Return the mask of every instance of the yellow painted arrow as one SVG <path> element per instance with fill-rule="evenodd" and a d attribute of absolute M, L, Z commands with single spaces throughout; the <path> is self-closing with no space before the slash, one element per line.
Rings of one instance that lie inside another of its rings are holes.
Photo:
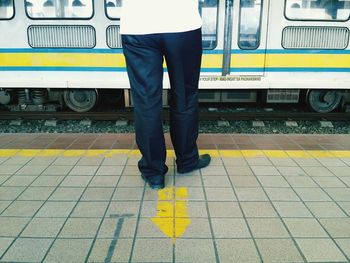
<path fill-rule="evenodd" d="M 177 238 L 183 235 L 191 222 L 187 213 L 187 201 L 188 193 L 187 188 L 183 187 L 178 188 L 174 187 L 170 187 L 158 191 L 157 213 L 155 217 L 151 219 L 155 225 L 157 225 L 162 232 L 167 236 L 171 238 L 175 242 Z"/>

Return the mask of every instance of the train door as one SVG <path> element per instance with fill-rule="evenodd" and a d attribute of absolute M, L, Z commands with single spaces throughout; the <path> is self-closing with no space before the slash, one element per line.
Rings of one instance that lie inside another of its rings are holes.
<path fill-rule="evenodd" d="M 225 15 L 223 61 L 222 76 L 233 75 L 255 75 L 260 76 L 264 75 L 265 71 L 266 46 L 268 13 L 268 5 L 269 0 L 225 0 Z"/>

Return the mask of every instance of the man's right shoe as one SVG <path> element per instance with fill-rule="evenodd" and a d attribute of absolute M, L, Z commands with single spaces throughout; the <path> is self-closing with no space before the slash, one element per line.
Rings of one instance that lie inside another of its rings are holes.
<path fill-rule="evenodd" d="M 208 166 L 211 160 L 211 156 L 208 154 L 204 154 L 199 156 L 197 165 L 195 167 L 182 169 L 181 168 L 177 168 L 177 172 L 180 173 L 189 173 L 196 170 L 203 168 Z"/>
<path fill-rule="evenodd" d="M 165 180 L 164 175 L 162 176 L 156 176 L 148 177 L 145 175 L 141 173 L 141 176 L 144 181 L 149 185 L 151 189 L 160 190 L 158 189 L 163 189 L 165 186 Z"/>

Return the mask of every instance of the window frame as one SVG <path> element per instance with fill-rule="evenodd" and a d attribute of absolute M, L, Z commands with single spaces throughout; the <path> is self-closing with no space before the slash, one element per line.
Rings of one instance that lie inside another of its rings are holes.
<path fill-rule="evenodd" d="M 15 5 L 15 0 L 12 0 L 12 6 L 13 12 L 12 16 L 8 18 L 4 18 L 0 17 L 0 21 L 4 21 L 11 20 L 15 17 L 16 12 Z"/>
<path fill-rule="evenodd" d="M 25 13 L 28 18 L 32 20 L 90 20 L 94 18 L 95 14 L 95 0 L 89 0 L 92 1 L 92 12 L 90 17 L 84 18 L 75 18 L 71 17 L 69 18 L 51 17 L 42 17 L 44 18 L 33 17 L 29 16 L 28 11 L 26 5 L 26 4 L 28 0 L 24 0 L 24 5 Z"/>
<path fill-rule="evenodd" d="M 104 4 L 105 16 L 109 19 L 113 21 L 120 21 L 120 18 L 114 18 L 109 16 L 107 10 L 107 1 L 109 0 L 104 0 Z"/>
<path fill-rule="evenodd" d="M 201 48 L 204 50 L 215 50 L 217 48 L 219 40 L 218 42 L 218 37 L 219 21 L 219 16 L 220 4 L 220 0 L 216 0 L 216 21 L 215 34 L 216 38 L 215 41 L 215 45 L 211 48 Z M 202 21 L 203 21 L 202 15 L 201 17 Z M 202 45 L 203 43 L 203 37 L 202 39 Z M 203 36 L 203 33 L 202 34 Z"/>
<path fill-rule="evenodd" d="M 242 48 L 241 44 L 240 43 L 241 27 L 242 9 L 242 0 L 239 0 L 239 20 L 238 27 L 239 25 L 238 31 L 237 46 L 238 46 L 240 50 L 256 50 L 260 48 L 261 42 L 261 34 L 262 24 L 263 10 L 265 5 L 265 1 L 263 0 L 261 0 L 261 5 L 259 23 L 259 32 L 258 36 L 259 36 L 257 43 L 257 46 L 253 48 Z"/>
<path fill-rule="evenodd" d="M 284 16 L 286 20 L 291 21 L 297 21 L 308 22 L 306 21 L 315 22 L 346 22 L 350 20 L 350 11 L 349 13 L 349 17 L 347 19 L 343 20 L 337 20 L 321 19 L 296 19 L 298 18 L 292 19 L 294 18 L 289 18 L 287 15 L 287 1 L 289 0 L 285 0 L 284 5 Z"/>

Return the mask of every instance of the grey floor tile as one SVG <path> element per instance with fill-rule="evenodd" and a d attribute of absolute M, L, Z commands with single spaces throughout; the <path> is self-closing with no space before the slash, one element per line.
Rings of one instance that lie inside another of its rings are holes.
<path fill-rule="evenodd" d="M 66 177 L 64 176 L 39 176 L 31 185 L 31 186 L 44 187 L 51 187 L 49 186 L 55 187 L 59 185 L 63 180 Z"/>
<path fill-rule="evenodd" d="M 103 162 L 104 158 L 105 157 L 97 156 L 95 157 L 81 157 L 77 163 L 76 165 L 79 166 L 98 166 Z"/>
<path fill-rule="evenodd" d="M 272 163 L 276 166 L 292 167 L 296 167 L 297 165 L 292 158 L 269 158 Z"/>
<path fill-rule="evenodd" d="M 281 217 L 312 217 L 312 215 L 308 210 L 305 205 L 301 202 L 273 202 L 273 204 Z"/>
<path fill-rule="evenodd" d="M 342 167 L 346 166 L 346 163 L 345 163 L 339 159 L 337 158 L 317 158 L 317 159 L 322 165 L 326 167 L 331 166 L 335 166 Z"/>
<path fill-rule="evenodd" d="M 293 239 L 259 239 L 256 241 L 259 249 L 261 253 L 262 258 L 264 262 L 273 262 L 278 263 L 287 262 L 291 262 L 295 263 L 300 262 L 304 262 L 304 261 L 297 248 L 292 240 Z"/>
<path fill-rule="evenodd" d="M 303 167 L 304 171 L 310 176 L 319 177 L 323 177 L 323 176 L 327 177 L 331 177 L 334 176 L 327 168 L 320 166 L 316 166 L 318 167 Z"/>
<path fill-rule="evenodd" d="M 27 186 L 31 184 L 37 177 L 38 176 L 11 176 L 4 184 L 3 182 L 3 186 Z"/>
<path fill-rule="evenodd" d="M 298 196 L 295 193 L 292 188 L 265 188 L 265 190 L 271 201 L 298 201 L 300 200 Z"/>
<path fill-rule="evenodd" d="M 102 219 L 98 218 L 69 218 L 65 224 L 62 230 L 59 235 L 60 238 L 92 238 L 95 236 L 99 224 Z"/>
<path fill-rule="evenodd" d="M 104 175 L 119 176 L 121 175 L 124 168 L 124 166 L 100 166 L 96 174 L 97 175 Z"/>
<path fill-rule="evenodd" d="M 346 187 L 346 185 L 336 177 L 334 176 L 330 177 L 313 177 L 313 179 L 319 186 L 324 187 Z"/>
<path fill-rule="evenodd" d="M 107 208 L 108 204 L 108 202 L 92 202 L 94 201 L 82 202 L 80 200 L 76 206 L 70 216 L 73 217 L 103 217 Z"/>
<path fill-rule="evenodd" d="M 25 189 L 25 187 L 0 187 L 0 200 L 5 200 L 12 201 L 16 199 Z"/>
<path fill-rule="evenodd" d="M 225 170 L 224 166 L 211 166 L 211 165 L 202 169 L 201 170 L 201 174 L 204 176 L 225 176 L 227 175 L 226 168 Z"/>
<path fill-rule="evenodd" d="M 242 176 L 253 175 L 253 173 L 249 166 L 226 166 L 226 168 L 228 175 L 233 176 Z"/>
<path fill-rule="evenodd" d="M 53 239 L 38 239 L 22 238 L 18 238 L 15 242 L 5 254 L 2 260 L 6 261 L 15 262 L 40 262 L 44 257 L 49 247 L 53 241 Z"/>
<path fill-rule="evenodd" d="M 346 177 L 350 176 L 350 167 L 338 167 L 328 166 L 327 169 L 331 171 L 334 175 L 341 177 Z"/>
<path fill-rule="evenodd" d="M 257 180 L 255 176 L 231 176 L 230 179 L 232 183 L 233 187 L 260 187 L 259 181 Z"/>
<path fill-rule="evenodd" d="M 204 218 L 192 218 L 191 220 L 190 218 L 190 223 L 187 228 L 185 232 L 182 236 L 184 238 L 212 238 L 209 225 L 209 220 Z"/>
<path fill-rule="evenodd" d="M 77 201 L 80 197 L 82 194 L 84 190 L 84 188 L 78 188 L 62 187 L 58 187 L 48 200 L 53 201 Z"/>
<path fill-rule="evenodd" d="M 348 177 L 341 177 L 341 181 L 345 184 L 346 184 L 347 187 L 350 187 L 350 176 Z"/>
<path fill-rule="evenodd" d="M 39 175 L 47 168 L 46 164 L 45 166 L 41 165 L 26 165 L 21 168 L 21 169 L 16 172 L 16 175 Z"/>
<path fill-rule="evenodd" d="M 308 188 L 315 187 L 319 187 L 310 177 L 306 176 L 286 176 L 285 178 L 292 187 L 297 187 L 301 188 L 304 187 L 310 187 Z"/>
<path fill-rule="evenodd" d="M 21 170 L 22 165 L 9 165 L 1 164 L 0 174 L 3 175 L 10 175 L 15 174 L 20 168 Z"/>
<path fill-rule="evenodd" d="M 141 200 L 143 195 L 144 189 L 145 188 L 126 188 L 118 187 L 112 199 L 115 200 Z"/>
<path fill-rule="evenodd" d="M 323 218 L 325 219 L 320 219 L 320 221 L 323 226 L 330 235 L 334 238 L 350 238 L 350 218 Z"/>
<path fill-rule="evenodd" d="M 217 239 L 215 241 L 217 245 L 218 254 L 219 258 L 219 262 L 224 263 L 241 262 L 252 263 L 256 263 L 261 262 L 259 255 L 252 239 Z"/>
<path fill-rule="evenodd" d="M 53 175 L 60 176 L 58 175 L 64 176 L 68 174 L 73 168 L 73 166 L 67 165 L 51 165 L 41 174 L 44 175 Z"/>
<path fill-rule="evenodd" d="M 251 166 L 251 168 L 253 171 L 255 175 L 260 176 L 267 176 L 280 175 L 279 171 L 273 166 Z"/>
<path fill-rule="evenodd" d="M 180 186 L 187 187 L 202 187 L 202 181 L 200 176 L 176 176 L 175 179 L 175 185 L 178 187 L 182 187 Z"/>
<path fill-rule="evenodd" d="M 162 215 L 170 213 L 169 210 L 173 211 L 174 209 L 174 203 L 172 200 L 171 202 L 167 201 L 143 201 L 140 214 L 142 218 L 143 217 L 162 217 L 161 214 Z M 164 212 L 158 215 L 157 210 L 162 211 Z"/>
<path fill-rule="evenodd" d="M 21 237 L 26 237 L 45 238 L 55 238 L 63 225 L 65 221 L 65 218 L 34 218 L 25 229 L 21 234 Z"/>
<path fill-rule="evenodd" d="M 3 161 L 3 165 L 24 165 L 29 162 L 29 161 L 33 159 L 33 157 L 16 156 L 13 156 L 9 158 L 4 162 Z"/>
<path fill-rule="evenodd" d="M 278 217 L 278 216 L 270 202 L 242 202 L 240 203 L 244 214 L 245 214 L 245 217 Z"/>
<path fill-rule="evenodd" d="M 113 250 L 109 250 L 113 247 L 112 243 L 113 239 L 97 239 L 94 245 L 90 255 L 87 262 L 108 262 L 109 258 L 112 262 L 128 262 L 130 257 L 132 246 L 133 240 L 131 239 L 119 239 L 116 244 Z"/>
<path fill-rule="evenodd" d="M 48 166 L 53 163 L 56 159 L 57 158 L 56 156 L 50 157 L 44 157 L 38 156 L 40 157 L 35 157 L 27 164 L 30 165 L 44 165 Z"/>
<path fill-rule="evenodd" d="M 350 258 L 350 239 L 335 239 L 335 241 L 348 258 Z"/>
<path fill-rule="evenodd" d="M 2 214 L 2 216 L 17 216 L 30 217 L 34 216 L 34 215 L 42 205 L 44 201 L 14 201 Z"/>
<path fill-rule="evenodd" d="M 69 173 L 69 175 L 95 175 L 96 172 L 98 168 L 98 166 L 92 166 L 94 165 L 86 166 L 80 166 L 76 165 Z"/>
<path fill-rule="evenodd" d="M 334 242 L 330 239 L 316 239 L 296 239 L 297 244 L 308 261 L 313 262 L 345 262 L 347 261 L 345 257 L 337 247 Z"/>
<path fill-rule="evenodd" d="M 131 175 L 140 176 L 140 172 L 136 164 L 132 165 L 131 165 L 128 163 L 126 167 L 124 169 L 122 174 L 125 175 Z"/>
<path fill-rule="evenodd" d="M 316 160 L 318 159 L 312 158 L 293 158 L 294 161 L 300 166 L 304 167 L 321 166 L 321 164 Z"/>
<path fill-rule="evenodd" d="M 306 176 L 306 173 L 299 167 L 289 167 L 277 166 L 278 171 L 284 176 Z"/>
<path fill-rule="evenodd" d="M 82 197 L 81 196 L 81 201 L 109 201 L 112 196 L 114 189 L 115 188 L 110 188 L 102 187 L 104 188 L 92 187 L 88 187 L 85 191 Z"/>
<path fill-rule="evenodd" d="M 113 165 L 123 165 L 123 167 L 126 163 L 128 158 L 127 155 L 123 155 L 119 154 L 118 155 L 110 157 L 105 157 L 102 163 L 102 166 Z"/>
<path fill-rule="evenodd" d="M 68 217 L 76 203 L 74 200 L 73 202 L 67 201 L 62 202 L 54 201 L 55 202 L 48 201 L 43 205 L 36 215 L 36 217 Z"/>
<path fill-rule="evenodd" d="M 316 217 L 320 218 L 325 217 L 346 217 L 346 214 L 333 202 L 305 202 L 306 205 L 315 216 Z"/>
<path fill-rule="evenodd" d="M 213 229 L 214 237 L 215 238 L 250 238 L 251 236 L 248 229 L 247 225 L 244 219 L 234 218 L 212 218 L 211 220 Z"/>
<path fill-rule="evenodd" d="M 258 176 L 258 179 L 263 187 L 289 187 L 289 185 L 287 181 L 285 180 L 283 176 Z"/>
<path fill-rule="evenodd" d="M 18 198 L 18 200 L 29 200 L 34 201 L 43 200 L 47 200 L 51 194 L 55 189 L 54 187 L 28 187 Z"/>
<path fill-rule="evenodd" d="M 12 176 L 9 175 L 0 175 L 0 186 Z"/>
<path fill-rule="evenodd" d="M 292 236 L 298 238 L 307 237 L 311 238 L 312 237 L 318 237 L 320 238 L 325 237 L 329 237 L 317 220 L 312 218 L 285 218 L 283 220 L 287 226 Z"/>
<path fill-rule="evenodd" d="M 208 216 L 206 202 L 201 202 L 193 201 L 187 202 L 189 201 L 177 201 L 175 207 L 175 216 L 178 217 L 184 217 L 197 218 L 195 217 L 203 218 L 207 218 Z"/>
<path fill-rule="evenodd" d="M 14 238 L 0 238 L 0 259 L 4 253 L 8 248 L 11 244 L 13 242 Z"/>
<path fill-rule="evenodd" d="M 119 176 L 94 176 L 89 184 L 89 187 L 116 187 L 120 178 Z"/>
<path fill-rule="evenodd" d="M 138 216 L 140 206 L 140 202 L 138 201 L 126 201 L 124 202 L 120 201 L 116 202 L 111 202 L 107 212 L 106 216 L 110 216 L 112 214 L 130 214 L 135 217 Z"/>
<path fill-rule="evenodd" d="M 197 263 L 204 262 L 202 263 L 209 262 L 215 262 L 215 253 L 214 249 L 213 240 L 209 239 L 177 239 L 175 245 L 175 262 L 199 262 Z"/>
<path fill-rule="evenodd" d="M 241 166 L 247 166 L 248 164 L 245 159 L 246 158 L 240 157 L 223 157 L 221 158 L 223 162 L 226 167 L 231 166 L 236 166 L 234 167 Z"/>
<path fill-rule="evenodd" d="M 141 177 L 142 176 L 121 176 L 120 180 L 118 184 L 118 187 L 144 187 L 145 184 Z"/>
<path fill-rule="evenodd" d="M 234 192 L 232 188 L 206 188 L 206 196 L 208 201 L 233 201 L 237 200 L 235 196 Z"/>
<path fill-rule="evenodd" d="M 236 193 L 239 201 L 268 201 L 268 199 L 265 193 L 262 189 L 263 188 L 235 188 Z"/>
<path fill-rule="evenodd" d="M 229 180 L 228 176 L 206 176 L 204 177 L 203 178 L 203 182 L 205 187 L 230 187 L 231 185 L 231 184 Z"/>
<path fill-rule="evenodd" d="M 27 223 L 29 222 L 30 218 L 9 217 L 0 217 L 0 236 L 7 237 L 17 237 L 19 233 L 23 230 Z"/>
<path fill-rule="evenodd" d="M 54 243 L 44 261 L 45 263 L 54 262 L 63 262 L 61 263 L 70 262 L 84 262 L 87 256 L 88 252 L 93 240 L 91 239 L 57 239 Z"/>
<path fill-rule="evenodd" d="M 0 215 L 2 212 L 3 211 L 10 205 L 11 201 L 0 201 Z"/>
<path fill-rule="evenodd" d="M 319 188 L 294 188 L 295 191 L 298 195 L 304 202 L 311 201 L 331 201 L 330 197 L 321 189 Z"/>
<path fill-rule="evenodd" d="M 290 236 L 279 218 L 249 218 L 247 220 L 253 235 L 253 237 L 258 238 L 287 238 Z"/>
<path fill-rule="evenodd" d="M 339 201 L 350 201 L 350 188 L 324 188 L 325 191 L 330 195 L 332 199 L 338 202 Z"/>
<path fill-rule="evenodd" d="M 211 218 L 216 217 L 243 217 L 242 213 L 239 206 L 238 202 L 208 202 L 208 206 L 210 215 Z"/>
<path fill-rule="evenodd" d="M 174 235 L 174 231 L 171 231 L 175 229 L 171 228 L 166 228 L 167 231 L 170 231 L 165 233 L 156 225 L 153 218 L 141 218 L 138 224 L 137 235 L 138 238 L 168 238 L 166 237 L 172 238 Z M 172 218 L 164 218 L 165 223 L 166 222 L 170 222 L 174 225 L 174 219 Z M 158 220 L 160 219 L 155 219 Z"/>
<path fill-rule="evenodd" d="M 268 166 L 272 165 L 271 161 L 268 158 L 264 157 L 249 157 L 247 158 L 246 159 L 247 163 L 251 166 Z"/>
<path fill-rule="evenodd" d="M 136 239 L 135 245 L 132 257 L 131 262 L 172 262 L 173 254 L 173 243 L 171 239 Z M 145 253 L 146 250 L 149 253 Z"/>
<path fill-rule="evenodd" d="M 97 237 L 100 238 L 114 238 L 116 233 L 114 232 L 116 231 L 119 220 L 121 220 L 120 218 L 116 217 L 110 218 L 112 217 L 107 217 L 105 218 L 104 218 L 100 229 Z M 124 218 L 120 221 L 119 225 L 120 224 L 122 223 L 120 231 L 118 234 L 119 239 L 120 238 L 132 238 L 135 236 L 135 232 L 137 220 L 136 218 Z"/>
<path fill-rule="evenodd" d="M 80 159 L 82 157 L 72 157 L 61 156 L 57 157 L 57 158 L 52 165 L 59 166 L 61 165 L 66 166 L 72 166 L 76 165 L 76 164 Z"/>
<path fill-rule="evenodd" d="M 338 202 L 338 203 L 342 209 L 346 212 L 349 217 L 350 217 L 350 202 Z"/>
<path fill-rule="evenodd" d="M 186 199 L 189 201 L 204 201 L 205 199 L 204 192 L 202 187 L 188 187 L 187 189 L 187 193 L 188 195 Z M 209 188 L 206 189 L 206 190 L 207 191 Z"/>
<path fill-rule="evenodd" d="M 67 176 L 62 182 L 60 186 L 65 187 L 86 187 L 89 183 L 92 178 L 92 176 Z"/>

